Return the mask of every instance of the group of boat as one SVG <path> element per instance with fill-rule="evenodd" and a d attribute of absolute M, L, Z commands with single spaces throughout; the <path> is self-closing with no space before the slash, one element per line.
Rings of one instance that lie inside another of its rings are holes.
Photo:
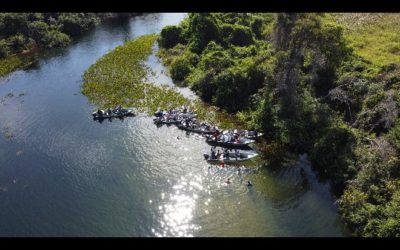
<path fill-rule="evenodd" d="M 237 130 L 239 129 L 221 131 L 218 127 L 198 120 L 196 113 L 190 111 L 187 107 L 183 106 L 182 108 L 166 110 L 157 110 L 154 114 L 155 118 L 153 120 L 155 124 L 160 125 L 165 124 L 170 125 L 174 124 L 180 129 L 190 132 L 202 134 L 206 139 L 207 143 L 212 146 L 209 154 L 205 152 L 204 157 L 208 162 L 213 163 L 217 162 L 222 163 L 232 163 L 245 161 L 253 158 L 258 155 L 255 151 L 251 149 L 250 145 L 254 143 L 257 139 L 263 135 L 263 134 L 256 131 L 244 130 Z M 221 147 L 221 150 L 217 149 L 217 146 Z"/>

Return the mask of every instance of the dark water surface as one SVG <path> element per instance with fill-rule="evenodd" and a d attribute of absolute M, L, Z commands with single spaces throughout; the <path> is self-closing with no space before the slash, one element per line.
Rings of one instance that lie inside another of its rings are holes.
<path fill-rule="evenodd" d="M 164 25 L 180 23 L 185 14 L 150 14 L 133 18 L 124 22 L 115 21 L 101 25 L 75 42 L 68 48 L 51 50 L 40 57 L 39 62 L 29 70 L 15 72 L 0 82 L 0 236 L 343 236 L 343 231 L 328 187 L 317 182 L 306 160 L 301 158 L 298 164 L 277 172 L 261 166 L 246 167 L 239 175 L 235 167 L 220 169 L 214 166 L 210 168 L 202 159 L 202 153 L 209 148 L 202 138 L 179 130 L 175 127 L 155 127 L 151 118 L 143 116 L 99 123 L 92 120 L 90 114 L 94 108 L 80 92 L 83 72 L 100 57 L 127 40 L 141 35 L 159 32 Z M 151 56 L 148 62 L 159 74 L 165 69 Z M 161 75 L 155 78 L 158 84 L 171 84 L 169 77 Z M 305 168 L 308 181 L 304 181 L 299 172 L 299 165 Z M 243 184 L 250 179 L 255 186 L 248 188 Z M 225 186 L 224 181 L 231 177 L 232 184 Z M 183 89 L 183 93 L 192 94 L 189 90 Z"/>

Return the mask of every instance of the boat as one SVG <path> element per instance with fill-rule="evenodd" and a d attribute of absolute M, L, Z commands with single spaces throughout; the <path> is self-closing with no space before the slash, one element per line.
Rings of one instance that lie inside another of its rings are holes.
<path fill-rule="evenodd" d="M 211 157 L 211 154 L 204 153 L 203 155 L 206 161 L 210 163 L 222 163 L 220 162 L 229 163 L 241 163 L 245 161 L 248 161 L 254 158 L 259 155 L 255 151 L 245 152 L 238 152 L 240 151 L 235 152 L 231 152 L 227 151 L 226 153 L 222 153 L 220 157 Z"/>
<path fill-rule="evenodd" d="M 109 109 L 108 111 L 100 110 L 97 111 L 92 113 L 93 119 L 101 119 L 114 118 L 116 117 L 121 118 L 127 116 L 134 116 L 135 114 L 135 109 L 133 108 L 122 108 L 118 110 L 116 109 L 113 110 Z"/>
<path fill-rule="evenodd" d="M 193 112 L 189 111 L 186 110 L 188 109 L 176 109 L 166 110 L 158 109 L 154 114 L 155 117 L 162 117 L 169 114 L 170 115 L 179 116 L 186 119 L 191 119 L 197 117 L 197 114 Z"/>
<path fill-rule="evenodd" d="M 226 138 L 221 137 L 218 139 L 216 141 L 214 137 L 210 135 L 206 135 L 206 142 L 211 145 L 216 146 L 220 146 L 230 148 L 249 148 L 251 144 L 255 142 L 255 140 L 253 140 L 245 138 L 239 138 L 238 141 L 233 141 L 228 138 L 228 140 L 223 140 Z"/>
<path fill-rule="evenodd" d="M 175 118 L 169 118 L 167 119 L 163 117 L 157 117 L 159 118 L 154 118 L 153 121 L 155 124 L 166 124 L 168 125 L 177 124 L 181 122 L 180 120 L 176 120 Z"/>
<path fill-rule="evenodd" d="M 216 130 L 210 130 L 208 129 L 204 126 L 197 126 L 193 127 L 189 126 L 186 126 L 181 123 L 178 123 L 177 126 L 180 129 L 190 132 L 202 134 L 206 134 L 210 135 L 216 132 L 214 131 Z"/>
<path fill-rule="evenodd" d="M 235 130 L 231 131 L 234 133 L 237 133 L 242 137 L 249 139 L 256 140 L 264 135 L 262 134 L 264 133 L 260 133 L 256 131 L 250 130 L 239 130 L 239 131 L 235 129 Z M 229 129 L 222 132 L 225 134 L 230 133 Z"/>

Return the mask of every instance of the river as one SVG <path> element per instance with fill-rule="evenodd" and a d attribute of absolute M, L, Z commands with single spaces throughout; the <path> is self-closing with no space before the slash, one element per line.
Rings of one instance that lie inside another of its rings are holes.
<path fill-rule="evenodd" d="M 111 21 L 103 24 L 78 39 L 70 47 L 50 50 L 40 55 L 39 61 L 29 69 L 16 71 L 0 81 L 0 236 L 218 236 L 345 236 L 328 186 L 317 181 L 306 159 L 300 156 L 298 163 L 281 170 L 272 170 L 265 166 L 248 166 L 239 174 L 236 167 L 210 167 L 203 159 L 202 153 L 209 148 L 202 138 L 171 127 L 165 126 L 158 128 L 152 123 L 152 118 L 142 115 L 121 120 L 98 122 L 91 120 L 90 113 L 96 108 L 80 93 L 84 71 L 99 58 L 112 49 L 130 39 L 146 34 L 158 32 L 166 25 L 179 23 L 186 14 L 176 13 L 159 13 L 133 17 L 125 21 Z M 146 62 L 160 75 L 154 78 L 157 84 L 172 84 L 170 79 L 161 73 L 166 71 L 153 55 Z M 300 165 L 306 170 L 306 180 L 299 173 Z M 253 187 L 245 187 L 246 180 L 251 180 Z M 230 186 L 223 183 L 228 177 L 232 180 Z M 187 89 L 182 89 L 183 94 L 192 95 Z"/>

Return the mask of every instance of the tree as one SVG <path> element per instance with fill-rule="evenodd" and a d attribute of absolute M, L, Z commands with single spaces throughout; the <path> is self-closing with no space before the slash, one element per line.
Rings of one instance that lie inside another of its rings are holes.
<path fill-rule="evenodd" d="M 191 48 L 193 52 L 200 54 L 206 46 L 210 41 L 215 41 L 220 42 L 219 33 L 219 29 L 213 16 L 213 15 L 206 13 L 193 13 L 189 15 L 189 36 L 192 37 L 191 44 Z"/>
<path fill-rule="evenodd" d="M 183 32 L 182 28 L 178 26 L 169 25 L 169 26 L 164 27 L 161 32 L 161 35 L 159 41 L 161 47 L 166 48 L 171 48 L 178 44 L 183 42 L 182 34 Z"/>

